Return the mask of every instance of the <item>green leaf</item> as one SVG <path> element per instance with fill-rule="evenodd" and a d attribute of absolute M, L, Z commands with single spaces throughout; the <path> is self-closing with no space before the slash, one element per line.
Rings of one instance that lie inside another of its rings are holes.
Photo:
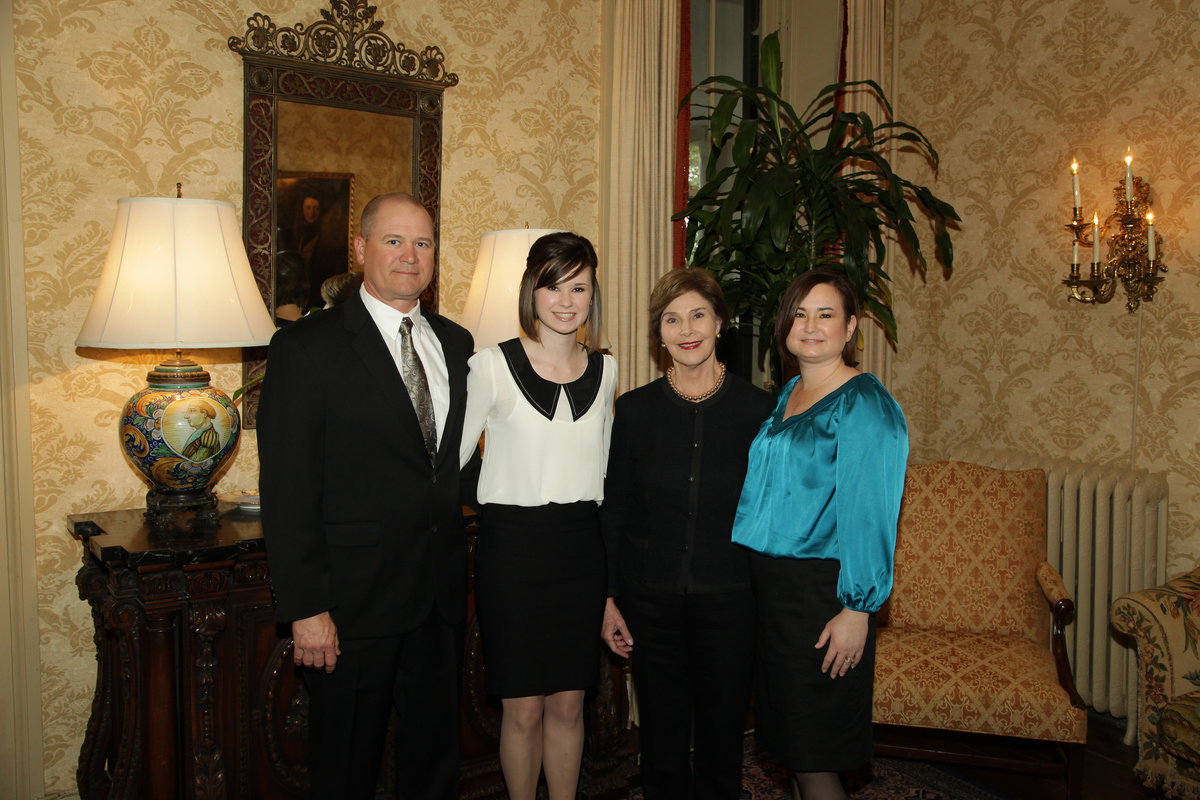
<path fill-rule="evenodd" d="M 759 127 L 755 120 L 743 120 L 734 139 L 732 154 L 733 164 L 738 170 L 744 170 L 752 166 L 752 160 L 755 150 L 755 144 L 759 131 Z"/>
<path fill-rule="evenodd" d="M 734 93 L 723 94 L 712 115 L 710 125 L 710 138 L 715 143 L 720 141 L 724 136 L 739 102 L 740 96 Z"/>
<path fill-rule="evenodd" d="M 776 94 L 780 94 L 782 90 L 782 66 L 781 49 L 777 30 L 764 37 L 760 44 L 760 74 L 764 88 Z"/>
<path fill-rule="evenodd" d="M 782 293 L 796 276 L 815 266 L 828 265 L 844 270 L 860 296 L 865 315 L 876 318 L 894 343 L 896 330 L 888 274 L 880 267 L 887 255 L 885 231 L 894 231 L 910 270 L 923 276 L 927 267 L 916 220 L 933 227 L 936 257 L 943 265 L 943 274 L 949 277 L 954 261 L 949 225 L 960 218 L 952 205 L 894 172 L 887 155 L 894 143 L 938 166 L 937 150 L 917 128 L 893 119 L 889 101 L 874 81 L 843 82 L 825 86 L 800 114 L 780 96 L 782 65 L 777 36 L 765 37 L 762 47 L 762 86 L 749 86 L 723 75 L 703 80 L 688 96 L 715 90 L 715 106 L 695 106 L 696 114 L 706 114 L 711 133 L 704 187 L 674 217 L 687 219 L 688 262 L 709 268 L 723 285 L 733 313 L 752 312 L 759 335 L 759 358 L 766 358 L 774 346 L 774 319 Z M 856 89 L 876 96 L 885 112 L 881 121 L 864 112 L 837 111 L 837 93 Z"/>

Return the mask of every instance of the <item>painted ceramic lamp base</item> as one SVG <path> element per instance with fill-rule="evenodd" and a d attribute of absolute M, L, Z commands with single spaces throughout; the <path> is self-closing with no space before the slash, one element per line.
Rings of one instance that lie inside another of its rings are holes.
<path fill-rule="evenodd" d="M 198 518 L 217 520 L 217 500 L 211 488 L 226 466 L 239 438 L 240 422 L 237 410 L 228 396 L 209 385 L 210 375 L 191 359 L 173 359 L 163 363 L 147 375 L 148 386 L 130 398 L 124 409 L 119 431 L 126 458 L 149 481 L 151 488 L 147 495 L 147 520 L 152 524 L 168 524 L 177 510 L 195 511 Z"/>

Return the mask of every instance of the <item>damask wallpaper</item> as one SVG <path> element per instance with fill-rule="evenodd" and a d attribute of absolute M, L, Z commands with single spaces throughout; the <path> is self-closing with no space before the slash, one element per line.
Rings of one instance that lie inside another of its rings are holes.
<path fill-rule="evenodd" d="M 917 125 L 932 139 L 942 156 L 935 191 L 955 204 L 964 218 L 956 239 L 956 265 L 950 282 L 932 274 L 925 285 L 898 273 L 896 302 L 901 334 L 894 388 L 910 422 L 915 458 L 935 458 L 964 447 L 1001 448 L 1168 472 L 1171 496 L 1168 574 L 1192 568 L 1200 557 L 1200 292 L 1200 206 L 1200 153 L 1194 141 L 1200 122 L 1200 22 L 1193 3 L 1174 0 L 1006 0 L 986 3 L 955 0 L 907 0 L 899 5 L 898 87 L 895 92 L 897 117 Z M 1151 183 L 1157 228 L 1165 241 L 1160 253 L 1170 270 L 1156 298 L 1131 315 L 1124 308 L 1123 291 L 1108 305 L 1089 306 L 1067 301 L 1066 278 L 1072 243 L 1064 226 L 1071 214 L 1070 161 L 1078 158 L 1084 214 L 1113 212 L 1112 190 L 1123 178 L 1126 147 L 1134 153 L 1134 172 Z"/>
<path fill-rule="evenodd" d="M 140 506 L 146 489 L 120 456 L 116 430 L 118 411 L 163 354 L 75 349 L 73 342 L 99 276 L 118 196 L 165 195 L 181 180 L 186 196 L 242 200 L 241 62 L 226 46 L 227 36 L 243 33 L 247 16 L 259 10 L 284 25 L 316 20 L 318 0 L 154 0 L 14 0 L 30 374 L 35 452 L 34 475 L 46 786 L 48 794 L 73 792 L 75 763 L 89 709 L 95 666 L 90 617 L 73 584 L 80 547 L 66 532 L 66 514 Z M 571 228 L 594 239 L 598 229 L 598 164 L 600 4 L 591 0 L 381 0 L 377 16 L 389 36 L 408 45 L 440 45 L 461 82 L 445 95 L 441 304 L 452 315 L 462 309 L 481 233 L 518 226 Z M 219 488 L 227 492 L 256 486 L 257 458 L 252 431 Z M 237 352 L 210 351 L 191 354 L 211 371 L 214 384 L 230 390 L 241 383 Z"/>

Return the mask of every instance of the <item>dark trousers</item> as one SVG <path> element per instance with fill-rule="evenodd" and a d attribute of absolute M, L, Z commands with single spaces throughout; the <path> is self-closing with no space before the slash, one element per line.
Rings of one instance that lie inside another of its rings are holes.
<path fill-rule="evenodd" d="M 446 624 L 433 613 L 421 626 L 400 636 L 340 641 L 340 652 L 334 672 L 301 668 L 310 697 L 309 722 L 309 762 L 310 798 L 374 798 L 391 709 L 396 707 L 399 717 L 396 745 L 397 798 L 404 800 L 456 800 L 459 796 L 459 764 L 458 697 L 464 626 Z"/>
<path fill-rule="evenodd" d="M 640 718 L 641 767 L 645 800 L 738 800 L 741 788 L 744 720 L 752 677 L 754 638 L 754 600 L 750 589 L 725 593 L 681 595 L 640 590 L 618 597 L 618 605 L 634 640 L 632 667 Z M 688 748 L 694 744 L 694 758 Z"/>

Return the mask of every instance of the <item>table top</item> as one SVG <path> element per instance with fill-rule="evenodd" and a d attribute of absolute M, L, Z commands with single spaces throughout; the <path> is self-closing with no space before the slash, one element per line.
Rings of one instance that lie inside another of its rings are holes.
<path fill-rule="evenodd" d="M 82 541 L 89 552 L 104 565 L 137 567 L 163 565 L 182 565 L 227 560 L 240 555 L 265 552 L 260 515 L 246 510 L 232 503 L 219 503 L 219 519 L 215 525 L 197 519 L 194 513 L 183 511 L 176 512 L 172 523 L 165 526 L 151 526 L 145 518 L 145 508 L 68 515 L 68 526 L 71 534 Z"/>

